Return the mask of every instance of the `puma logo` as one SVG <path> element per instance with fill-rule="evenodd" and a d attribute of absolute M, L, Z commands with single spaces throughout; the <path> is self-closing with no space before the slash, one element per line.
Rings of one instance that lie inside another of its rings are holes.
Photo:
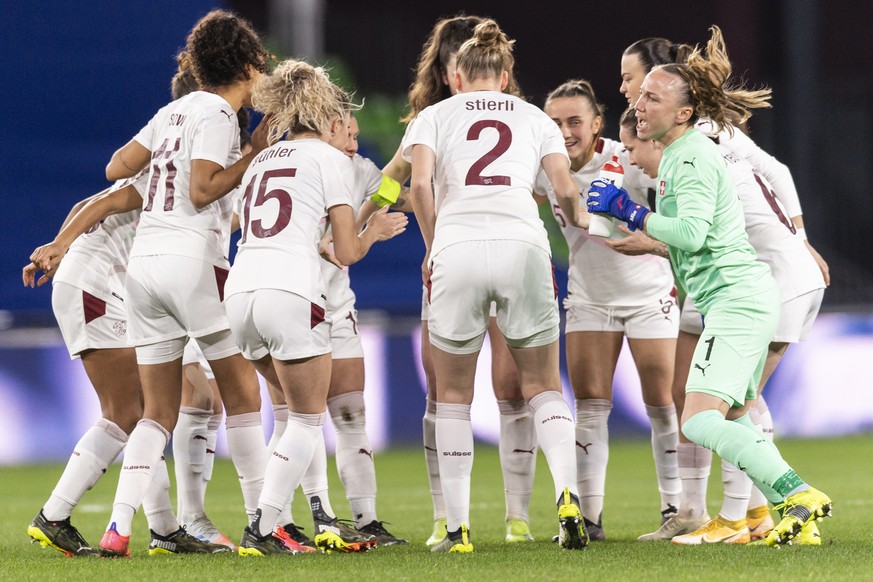
<path fill-rule="evenodd" d="M 528 453 L 532 455 L 533 455 L 536 448 L 537 447 L 534 447 L 530 449 L 529 450 L 516 448 L 517 449 L 513 449 L 512 453 Z"/>
<path fill-rule="evenodd" d="M 576 445 L 584 450 L 586 455 L 590 454 L 589 453 L 587 448 L 593 444 L 593 443 L 582 444 L 578 441 L 576 441 Z"/>
<path fill-rule="evenodd" d="M 207 439 L 205 436 L 201 435 L 194 435 L 193 438 L 193 440 L 202 440 L 206 441 Z"/>
<path fill-rule="evenodd" d="M 222 109 L 220 109 L 221 113 L 225 114 L 228 118 L 230 122 L 231 121 L 236 117 L 236 114 L 232 113 L 228 113 L 228 112 Z"/>
<path fill-rule="evenodd" d="M 694 168 L 696 169 L 695 163 L 696 157 L 695 158 L 691 158 L 693 159 L 689 161 L 683 161 L 683 165 L 686 164 L 690 165 Z"/>
<path fill-rule="evenodd" d="M 367 451 L 366 449 L 362 448 L 360 448 L 358 452 L 359 454 L 363 454 L 366 455 L 372 459 L 373 458 L 372 451 Z"/>
<path fill-rule="evenodd" d="M 677 452 L 677 450 L 665 450 L 665 454 L 676 454 Z"/>
<path fill-rule="evenodd" d="M 437 452 L 438 451 L 434 448 L 429 447 L 425 445 L 424 448 L 427 451 Z"/>
<path fill-rule="evenodd" d="M 700 369 L 702 373 L 705 378 L 705 369 L 711 366 L 711 364 L 707 364 L 705 368 L 700 366 L 699 364 L 695 363 L 694 366 L 694 368 Z"/>
<path fill-rule="evenodd" d="M 745 472 L 747 468 L 741 465 L 742 464 L 738 462 L 736 466 L 740 469 L 740 470 Z"/>

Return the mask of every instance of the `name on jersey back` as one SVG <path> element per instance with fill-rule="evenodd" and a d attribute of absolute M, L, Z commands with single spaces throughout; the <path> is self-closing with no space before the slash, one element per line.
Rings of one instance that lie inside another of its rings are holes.
<path fill-rule="evenodd" d="M 297 149 L 295 148 L 282 147 L 280 148 L 271 148 L 264 151 L 253 159 L 253 165 L 271 159 L 286 157 L 291 156 L 289 155 Z"/>
<path fill-rule="evenodd" d="M 514 111 L 514 102 L 508 99 L 502 100 L 480 99 L 468 100 L 465 103 L 466 110 L 471 111 Z"/>

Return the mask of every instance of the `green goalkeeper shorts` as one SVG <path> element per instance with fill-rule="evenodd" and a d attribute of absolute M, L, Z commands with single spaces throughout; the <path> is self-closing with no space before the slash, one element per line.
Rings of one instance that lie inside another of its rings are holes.
<path fill-rule="evenodd" d="M 771 289 L 753 296 L 717 301 L 712 304 L 704 317 L 704 329 L 695 349 L 686 384 L 686 392 L 701 392 L 713 395 L 727 402 L 731 407 L 742 406 L 746 400 L 757 399 L 757 390 L 766 360 L 769 345 L 777 328 L 781 305 L 778 291 L 774 285 Z"/>

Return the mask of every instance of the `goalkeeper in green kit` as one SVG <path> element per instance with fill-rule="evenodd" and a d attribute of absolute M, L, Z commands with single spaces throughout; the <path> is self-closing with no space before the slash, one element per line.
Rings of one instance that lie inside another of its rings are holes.
<path fill-rule="evenodd" d="M 710 449 L 743 470 L 782 513 L 782 519 L 764 541 L 771 546 L 788 545 L 808 522 L 831 515 L 832 503 L 828 496 L 805 483 L 789 466 L 776 448 L 749 419 L 747 402 L 756 398 L 768 346 L 777 327 L 781 300 L 768 266 L 758 261 L 746 235 L 742 209 L 716 144 L 693 126 L 699 118 L 707 118 L 719 127 L 742 124 L 750 115 L 749 109 L 768 106 L 770 90 L 750 91 L 726 87 L 731 70 L 720 34 L 714 34 L 707 46 L 706 56 L 696 49 L 685 64 L 673 64 L 656 67 L 646 77 L 635 105 L 639 140 L 655 140 L 665 148 L 658 171 L 657 214 L 633 202 L 624 190 L 597 180 L 588 192 L 589 211 L 606 213 L 668 245 L 670 259 L 678 277 L 704 317 L 704 329 L 694 353 L 686 387 L 686 401 L 682 416 L 682 432 L 692 441 Z"/>

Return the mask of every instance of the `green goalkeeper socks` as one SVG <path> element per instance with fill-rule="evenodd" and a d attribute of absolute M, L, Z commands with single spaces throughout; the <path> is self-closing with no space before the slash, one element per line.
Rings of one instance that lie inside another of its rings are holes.
<path fill-rule="evenodd" d="M 760 431 L 749 421 L 747 416 L 735 421 L 726 420 L 717 410 L 709 410 L 698 413 L 686 421 L 681 429 L 687 438 L 713 451 L 745 472 L 762 490 L 771 502 L 780 503 L 784 499 L 786 492 L 797 489 L 803 483 L 781 456 L 776 446 L 766 439 Z"/>

